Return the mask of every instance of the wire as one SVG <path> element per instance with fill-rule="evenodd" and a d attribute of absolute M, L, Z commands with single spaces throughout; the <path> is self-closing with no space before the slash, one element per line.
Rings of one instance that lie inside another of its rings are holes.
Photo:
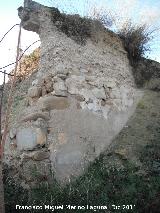
<path fill-rule="evenodd" d="M 7 73 L 4 71 L 0 71 L 0 73 L 3 73 L 4 75 L 15 76 L 13 74 Z"/>
<path fill-rule="evenodd" d="M 3 158 L 5 142 L 6 140 L 7 134 L 9 123 L 9 121 L 11 110 L 12 105 L 13 101 L 13 96 L 15 88 L 16 80 L 16 75 L 18 67 L 18 61 L 20 52 L 20 48 L 21 32 L 21 25 L 20 23 L 18 38 L 17 48 L 16 61 L 14 72 L 14 76 L 11 86 L 9 94 L 7 108 L 5 118 L 4 127 L 4 131 L 1 142 L 1 151 L 0 155 L 1 159 Z"/>
<path fill-rule="evenodd" d="M 22 54 L 19 58 L 18 61 L 20 61 L 24 54 L 31 46 L 40 41 L 41 40 L 38 40 L 34 42 L 25 49 Z M 16 62 L 17 61 L 13 62 L 3 67 L 0 67 L 0 70 L 15 64 Z M 6 74 L 8 74 L 7 72 Z"/>
<path fill-rule="evenodd" d="M 19 26 L 21 24 L 16 24 L 12 26 L 4 35 L 0 41 L 0 44 L 2 42 L 5 37 L 15 26 Z"/>

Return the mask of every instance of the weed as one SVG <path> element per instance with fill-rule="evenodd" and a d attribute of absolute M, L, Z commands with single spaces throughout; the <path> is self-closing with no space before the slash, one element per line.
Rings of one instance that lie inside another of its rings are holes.
<path fill-rule="evenodd" d="M 145 109 L 146 108 L 145 104 L 141 101 L 140 101 L 137 106 L 139 109 Z"/>
<path fill-rule="evenodd" d="M 22 188 L 19 183 L 14 180 L 8 173 L 8 167 L 5 166 L 3 172 L 4 176 L 3 177 L 4 188 L 5 194 L 5 204 L 6 212 L 9 213 L 13 213 L 18 211 L 14 209 L 17 204 L 20 205 L 27 205 L 28 200 L 29 196 L 28 191 Z"/>
<path fill-rule="evenodd" d="M 37 185 L 37 188 L 32 189 L 31 196 L 27 203 L 37 205 L 64 205 L 64 206 L 70 204 L 70 205 L 83 206 L 89 205 L 90 206 L 98 206 L 107 205 L 112 212 L 116 212 L 116 210 L 113 210 L 112 204 L 120 205 L 121 207 L 124 205 L 133 205 L 133 212 L 135 213 L 144 212 L 145 207 L 147 203 L 155 197 L 159 189 L 160 177 L 155 174 L 150 175 L 146 176 L 141 176 L 137 174 L 138 169 L 134 165 L 127 161 L 126 162 L 123 169 L 119 169 L 115 167 L 107 168 L 103 160 L 105 156 L 101 155 L 99 159 L 98 159 L 89 167 L 87 172 L 76 180 L 62 188 L 55 180 L 50 187 L 41 184 Z M 64 212 L 71 212 L 67 208 Z M 78 209 L 73 212 L 81 212 Z M 85 212 L 91 212 L 93 211 L 87 210 Z M 123 210 L 123 212 L 128 212 L 128 210 Z"/>

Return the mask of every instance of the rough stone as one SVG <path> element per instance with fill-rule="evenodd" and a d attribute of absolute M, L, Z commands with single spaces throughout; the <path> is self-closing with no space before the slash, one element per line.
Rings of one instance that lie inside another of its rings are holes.
<path fill-rule="evenodd" d="M 45 144 L 47 139 L 45 130 L 40 129 L 42 128 L 37 128 L 35 129 L 36 131 L 36 136 L 37 134 L 36 142 L 37 144 L 42 146 L 43 145 Z"/>
<path fill-rule="evenodd" d="M 105 100 L 106 99 L 106 95 L 104 89 L 105 88 L 97 89 L 99 88 L 94 88 L 92 91 L 93 95 L 97 98 L 100 99 L 104 99 Z"/>
<path fill-rule="evenodd" d="M 39 107 L 44 110 L 61 110 L 69 108 L 69 104 L 70 106 L 68 98 L 62 97 L 48 96 L 46 97 L 41 97 L 38 102 Z"/>
<path fill-rule="evenodd" d="M 61 78 L 62 80 L 66 80 L 67 76 L 67 75 L 62 74 L 58 74 L 57 77 Z"/>
<path fill-rule="evenodd" d="M 62 91 L 66 91 L 67 89 L 64 83 L 64 81 L 60 81 L 54 84 L 54 90 L 57 91 L 61 90 Z"/>
<path fill-rule="evenodd" d="M 32 159 L 36 161 L 41 161 L 49 158 L 49 152 L 43 151 L 35 151 L 33 155 L 32 154 Z"/>
<path fill-rule="evenodd" d="M 119 158 L 123 158 L 121 159 L 125 160 L 127 159 L 127 150 L 125 149 L 118 149 L 113 152 L 121 157 Z"/>
<path fill-rule="evenodd" d="M 39 118 L 34 122 L 34 126 L 41 128 L 43 128 L 46 132 L 47 130 L 48 125 L 46 121 L 47 120 L 41 119 L 43 118 Z"/>
<path fill-rule="evenodd" d="M 106 103 L 103 99 L 101 102 L 101 106 L 105 106 Z"/>
<path fill-rule="evenodd" d="M 38 145 L 44 145 L 46 142 L 46 134 L 42 129 L 38 128 L 31 128 L 27 127 L 29 128 L 18 129 L 17 132 L 16 138 L 17 142 L 17 149 L 20 150 L 32 150 Z"/>
<path fill-rule="evenodd" d="M 38 84 L 38 79 L 36 79 L 32 82 L 32 86 L 37 86 Z"/>
<path fill-rule="evenodd" d="M 53 82 L 51 81 L 47 83 L 46 82 L 45 87 L 47 92 L 49 93 L 53 91 Z"/>
<path fill-rule="evenodd" d="M 94 82 L 90 83 L 92 82 L 89 83 L 99 88 L 100 90 L 103 86 L 104 84 L 103 80 L 104 82 L 104 78 L 97 78 Z"/>
<path fill-rule="evenodd" d="M 117 86 L 115 81 L 113 80 L 106 80 L 108 79 L 104 80 L 104 84 L 103 82 L 105 88 L 115 88 Z"/>
<path fill-rule="evenodd" d="M 34 98 L 28 97 L 28 105 L 30 106 L 34 106 L 35 105 L 38 98 L 39 97 L 32 97 Z"/>
<path fill-rule="evenodd" d="M 54 93 L 55 96 L 67 97 L 68 95 L 67 91 L 57 91 L 55 92 Z M 52 94 L 53 94 L 53 93 L 52 92 Z"/>
<path fill-rule="evenodd" d="M 44 77 L 44 83 L 47 83 L 45 84 L 52 82 L 52 76 L 50 75 L 48 75 Z"/>
<path fill-rule="evenodd" d="M 111 90 L 110 93 L 110 98 L 115 99 L 119 99 L 121 97 L 121 93 L 119 88 L 115 88 Z"/>
<path fill-rule="evenodd" d="M 42 93 L 42 89 L 39 87 L 34 86 L 34 87 L 29 88 L 28 92 L 28 96 L 32 98 L 36 98 L 35 97 L 39 98 L 40 97 Z"/>
<path fill-rule="evenodd" d="M 54 89 L 55 95 L 59 96 L 63 96 L 63 97 L 67 96 L 67 89 L 64 83 L 64 81 L 60 80 L 62 81 L 59 81 L 55 83 L 54 84 Z"/>
<path fill-rule="evenodd" d="M 97 79 L 97 77 L 95 76 L 85 76 L 85 80 L 91 82 L 95 82 Z"/>
<path fill-rule="evenodd" d="M 28 128 L 24 128 L 26 129 L 21 129 L 17 131 L 16 140 L 17 138 L 17 148 L 20 150 L 30 150 L 34 149 L 37 145 L 37 141 L 36 132 L 35 133 L 34 129 Z"/>
<path fill-rule="evenodd" d="M 47 94 L 46 87 L 44 85 L 42 88 L 42 96 L 45 96 Z"/>
<path fill-rule="evenodd" d="M 50 119 L 49 113 L 47 112 L 34 112 L 29 114 L 20 120 L 22 121 L 20 122 L 25 122 L 33 120 L 38 120 L 36 119 L 41 118 L 47 121 L 48 120 Z"/>
<path fill-rule="evenodd" d="M 56 73 L 57 75 L 61 74 L 65 75 L 69 74 L 69 70 L 64 68 L 66 67 L 62 64 L 60 64 L 56 66 L 55 71 L 56 69 Z"/>
<path fill-rule="evenodd" d="M 83 76 L 78 76 L 72 75 L 71 77 L 66 79 L 65 83 L 68 89 L 68 92 L 71 94 L 79 94 L 79 90 L 83 88 L 83 85 L 85 81 L 85 77 Z"/>
<path fill-rule="evenodd" d="M 17 129 L 14 128 L 10 129 L 9 134 L 10 138 L 12 139 L 16 137 L 16 130 Z"/>
<path fill-rule="evenodd" d="M 85 98 L 81 95 L 77 95 L 75 96 L 76 100 L 77 100 L 81 102 L 85 100 Z"/>
<path fill-rule="evenodd" d="M 20 164 L 21 164 L 28 160 L 32 158 L 32 152 L 27 153 L 23 152 L 20 156 L 21 161 Z"/>
<path fill-rule="evenodd" d="M 87 106 L 90 111 L 95 112 L 101 112 L 101 107 L 99 103 L 95 102 L 93 103 L 89 103 Z"/>

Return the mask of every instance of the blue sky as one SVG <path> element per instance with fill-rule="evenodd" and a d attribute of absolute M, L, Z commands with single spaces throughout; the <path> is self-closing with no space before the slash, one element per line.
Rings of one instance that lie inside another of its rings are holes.
<path fill-rule="evenodd" d="M 92 9 L 91 4 L 97 6 L 101 11 L 101 8 L 108 8 L 114 11 L 117 10 L 121 18 L 122 19 L 129 14 L 131 18 L 140 23 L 143 19 L 149 21 L 153 21 L 154 25 L 160 26 L 160 0 L 100 0 L 77 0 L 79 1 L 73 0 L 38 0 L 36 1 L 47 6 L 53 6 L 61 8 L 64 11 L 68 13 L 78 13 L 82 15 L 86 15 L 90 10 L 90 13 Z M 20 22 L 17 13 L 17 9 L 19 6 L 23 6 L 23 0 L 2 0 L 0 3 L 0 39 L 7 30 L 15 24 Z M 0 45 L 0 67 L 1 67 L 15 60 L 15 54 L 17 41 L 18 27 L 16 27 L 5 39 Z M 24 49 L 29 45 L 35 41 L 39 39 L 38 35 L 34 33 L 25 31 L 23 29 L 22 38 L 22 49 Z M 151 43 L 152 51 L 149 57 L 160 62 L 160 35 Z M 33 49 L 37 47 L 36 44 Z M 7 70 L 9 72 L 11 68 Z M 0 77 L 1 80 L 1 74 Z"/>

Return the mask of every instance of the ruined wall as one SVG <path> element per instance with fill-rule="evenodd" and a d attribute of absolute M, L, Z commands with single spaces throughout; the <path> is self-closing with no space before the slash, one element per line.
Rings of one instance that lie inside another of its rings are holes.
<path fill-rule="evenodd" d="M 11 163 L 11 157 L 13 165 L 21 168 L 21 176 L 27 181 L 34 182 L 33 178 L 29 172 L 29 168 L 35 170 L 35 166 L 42 179 L 49 176 L 50 168 L 54 173 L 55 178 L 60 181 L 69 181 L 72 177 L 77 176 L 82 173 L 89 163 L 94 160 L 97 156 L 106 149 L 113 139 L 125 125 L 128 119 L 134 111 L 138 100 L 142 94 L 136 88 L 127 56 L 120 39 L 115 34 L 100 27 L 100 30 L 96 28 L 92 30 L 92 36 L 87 38 L 84 44 L 77 43 L 74 38 L 68 36 L 58 29 L 57 25 L 62 23 L 55 23 L 53 19 L 53 14 L 58 12 L 55 8 L 49 8 L 32 1 L 25 1 L 25 8 L 19 8 L 19 15 L 22 20 L 22 26 L 27 30 L 38 32 L 41 40 L 41 57 L 37 76 L 28 92 L 26 109 L 17 116 L 17 123 L 10 131 L 6 148 L 5 158 L 6 162 Z M 18 165 L 16 158 L 20 160 Z"/>

